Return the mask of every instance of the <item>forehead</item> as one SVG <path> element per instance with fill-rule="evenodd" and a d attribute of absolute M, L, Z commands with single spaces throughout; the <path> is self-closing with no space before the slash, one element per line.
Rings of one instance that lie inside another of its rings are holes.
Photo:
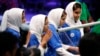
<path fill-rule="evenodd" d="M 75 11 L 81 11 L 81 8 L 76 8 L 78 9 L 74 10 Z"/>
<path fill-rule="evenodd" d="M 61 17 L 63 17 L 68 14 L 64 11 L 63 12 Z"/>

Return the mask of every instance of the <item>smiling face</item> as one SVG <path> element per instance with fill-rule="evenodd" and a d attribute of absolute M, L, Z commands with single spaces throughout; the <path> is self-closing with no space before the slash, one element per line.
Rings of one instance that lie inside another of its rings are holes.
<path fill-rule="evenodd" d="M 73 11 L 74 20 L 77 21 L 79 19 L 81 12 L 81 10 L 82 9 L 78 8 L 77 9 Z"/>
<path fill-rule="evenodd" d="M 79 18 L 81 14 L 81 5 L 79 3 L 75 3 L 73 6 L 73 13 L 74 19 L 76 22 Z"/>

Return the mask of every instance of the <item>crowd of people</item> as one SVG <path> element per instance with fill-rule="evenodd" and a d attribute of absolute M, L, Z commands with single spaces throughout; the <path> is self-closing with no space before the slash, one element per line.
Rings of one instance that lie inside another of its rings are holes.
<path fill-rule="evenodd" d="M 100 50 L 100 46 L 99 41 L 100 41 L 99 37 L 100 37 L 96 30 L 97 30 L 97 27 L 95 25 L 94 27 L 78 28 L 62 32 L 58 32 L 57 30 L 61 28 L 70 27 L 81 25 L 87 23 L 88 23 L 88 19 L 89 20 L 90 20 L 89 22 L 94 22 L 90 14 L 86 14 L 87 12 L 87 8 L 85 9 L 84 3 L 79 1 L 73 1 L 68 4 L 65 9 L 61 8 L 55 8 L 50 10 L 48 14 L 49 15 L 40 14 L 34 15 L 31 19 L 29 25 L 24 22 L 26 22 L 25 15 L 25 10 L 21 8 L 12 8 L 4 12 L 3 17 L 1 22 L 0 31 L 0 56 L 90 56 L 99 56 Z M 83 7 L 82 5 L 83 3 Z M 98 29 L 99 31 L 99 28 Z"/>

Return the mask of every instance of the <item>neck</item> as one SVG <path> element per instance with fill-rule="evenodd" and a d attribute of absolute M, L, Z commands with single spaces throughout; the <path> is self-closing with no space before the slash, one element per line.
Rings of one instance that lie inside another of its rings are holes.
<path fill-rule="evenodd" d="M 77 23 L 77 20 L 74 20 L 75 23 Z"/>

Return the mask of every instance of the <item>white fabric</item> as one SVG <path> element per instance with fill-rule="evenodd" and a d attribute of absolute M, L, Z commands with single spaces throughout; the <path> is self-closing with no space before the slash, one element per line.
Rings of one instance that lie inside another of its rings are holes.
<path fill-rule="evenodd" d="M 73 54 L 71 53 L 70 53 L 63 48 L 62 46 L 61 48 L 57 48 L 56 50 L 59 55 L 62 56 L 77 56 Z"/>
<path fill-rule="evenodd" d="M 53 9 L 48 13 L 48 17 L 49 23 L 54 25 L 56 29 L 57 27 L 58 29 L 59 24 L 60 26 L 60 21 L 62 14 L 64 10 L 61 8 L 55 8 L 57 9 Z"/>
<path fill-rule="evenodd" d="M 23 45 L 23 47 L 27 48 L 27 45 Z"/>
<path fill-rule="evenodd" d="M 7 26 L 7 16 L 8 10 L 6 10 L 3 15 L 2 21 L 1 22 L 0 31 L 5 31 Z"/>
<path fill-rule="evenodd" d="M 40 44 L 38 48 L 40 49 L 41 55 L 41 56 L 45 56 L 44 55 L 45 50 Z"/>
<path fill-rule="evenodd" d="M 64 10 L 61 8 L 55 8 L 57 9 L 53 9 L 49 12 L 48 17 L 49 23 L 54 25 L 56 29 L 59 27 L 62 14 Z M 56 49 L 56 51 L 59 55 L 64 56 L 75 56 L 64 49 L 68 49 L 70 47 L 66 45 L 66 46 L 62 44 L 61 43 L 62 47 Z"/>
<path fill-rule="evenodd" d="M 19 30 L 20 32 L 19 27 L 21 27 L 22 21 L 22 14 L 24 10 L 19 8 L 13 8 L 11 9 L 10 9 L 6 11 L 5 12 L 3 16 L 3 18 L 1 24 L 1 29 L 3 29 L 3 31 L 6 30 L 7 26 L 8 27 L 15 30 L 19 32 Z"/>
<path fill-rule="evenodd" d="M 79 3 L 79 2 L 70 2 L 66 8 L 65 11 L 67 13 L 67 16 L 65 21 L 70 26 L 82 25 L 82 24 L 81 22 L 80 19 L 77 20 L 76 24 L 74 20 L 74 16 L 73 16 L 73 6 L 75 3 Z M 83 33 L 83 28 L 79 28 L 80 31 L 81 33 L 81 38 L 85 34 Z M 80 17 L 79 17 L 80 18 Z"/>
<path fill-rule="evenodd" d="M 70 46 L 68 45 L 62 44 L 62 47 L 66 50 L 70 48 Z"/>
<path fill-rule="evenodd" d="M 40 44 L 41 42 L 41 38 L 42 40 L 41 36 L 43 32 L 44 22 L 45 24 L 45 18 L 46 16 L 42 14 L 38 14 L 38 15 L 32 17 L 31 21 L 30 22 L 29 29 L 30 27 L 29 31 L 30 29 L 31 34 L 35 34 Z"/>

